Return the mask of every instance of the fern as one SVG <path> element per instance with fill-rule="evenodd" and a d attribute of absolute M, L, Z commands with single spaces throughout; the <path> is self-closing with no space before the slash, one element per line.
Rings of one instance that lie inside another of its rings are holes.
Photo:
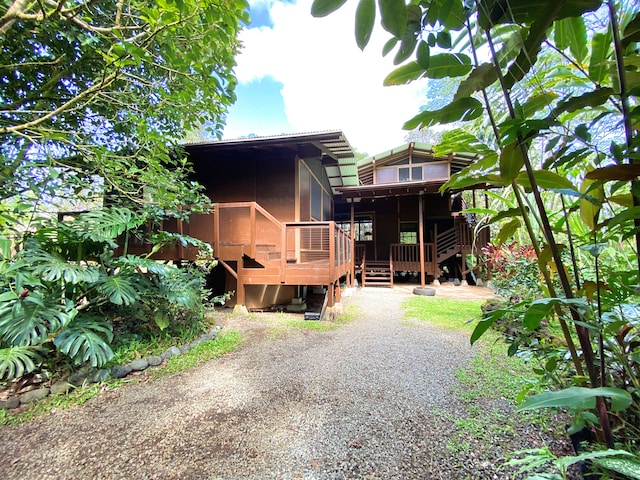
<path fill-rule="evenodd" d="M 18 378 L 35 370 L 38 364 L 42 361 L 40 353 L 43 349 L 39 347 L 27 346 L 14 346 L 0 349 L 0 379 L 10 380 L 16 378 Z"/>
<path fill-rule="evenodd" d="M 58 350 L 64 354 L 69 356 L 76 364 L 83 364 L 87 363 L 94 367 L 99 367 L 103 365 L 113 358 L 114 354 L 109 344 L 113 339 L 113 333 L 111 324 L 99 317 L 88 315 L 78 315 L 71 325 L 55 337 L 54 343 Z"/>

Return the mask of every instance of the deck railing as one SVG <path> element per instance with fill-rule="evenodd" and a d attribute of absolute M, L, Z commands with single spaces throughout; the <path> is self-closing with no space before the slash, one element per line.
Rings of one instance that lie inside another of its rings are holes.
<path fill-rule="evenodd" d="M 420 265 L 420 244 L 390 244 L 390 256 L 393 260 L 393 267 L 395 271 L 414 271 L 418 272 L 421 270 Z M 424 243 L 424 254 L 425 268 L 426 272 L 430 274 L 434 271 L 436 259 L 434 252 L 434 243 Z"/>
<path fill-rule="evenodd" d="M 335 280 L 349 271 L 352 262 L 351 237 L 334 222 L 280 222 L 267 211 L 254 201 L 216 204 L 214 255 L 223 260 L 239 260 L 246 255 L 256 260 L 264 266 L 279 267 L 283 281 L 289 278 L 288 273 L 293 272 L 297 278 L 302 278 L 304 272 L 315 272 L 311 277 Z"/>
<path fill-rule="evenodd" d="M 328 222 L 285 222 L 286 236 L 286 263 L 287 269 L 327 269 L 329 276 L 336 279 L 348 272 L 352 261 L 351 242 L 350 235 L 337 226 L 334 221 Z"/>

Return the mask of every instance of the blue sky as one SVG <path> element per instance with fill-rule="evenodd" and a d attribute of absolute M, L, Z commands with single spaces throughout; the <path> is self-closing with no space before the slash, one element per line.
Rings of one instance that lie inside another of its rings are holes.
<path fill-rule="evenodd" d="M 362 152 L 373 155 L 402 144 L 407 133 L 400 128 L 404 122 L 416 114 L 423 101 L 424 83 L 417 82 L 408 86 L 382 87 L 384 76 L 394 69 L 391 58 L 382 58 L 381 50 L 389 35 L 377 28 L 369 45 L 362 53 L 356 46 L 353 32 L 356 1 L 350 0 L 337 12 L 324 18 L 313 18 L 310 14 L 311 0 L 250 0 L 252 24 L 241 33 L 243 49 L 237 60 L 236 74 L 239 82 L 236 92 L 238 100 L 230 109 L 223 138 L 236 138 L 251 135 L 272 135 L 342 129 L 353 146 Z"/>

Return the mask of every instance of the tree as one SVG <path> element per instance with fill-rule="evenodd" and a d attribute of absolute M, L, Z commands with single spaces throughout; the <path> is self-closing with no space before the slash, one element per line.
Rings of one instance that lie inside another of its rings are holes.
<path fill-rule="evenodd" d="M 557 319 L 573 363 L 573 374 L 594 392 L 573 389 L 532 404 L 571 406 L 575 411 L 576 427 L 591 422 L 600 426 L 599 439 L 611 449 L 615 439 L 635 443 L 640 436 L 635 427 L 640 413 L 640 388 L 638 362 L 633 358 L 640 315 L 631 306 L 638 301 L 640 233 L 640 132 L 640 53 L 640 13 L 636 2 L 589 0 L 548 1 L 512 0 L 427 0 L 406 4 L 404 0 L 360 0 L 355 19 L 356 43 L 365 49 L 379 14 L 382 27 L 392 35 L 383 53 L 396 49 L 394 61 L 399 66 L 384 79 L 386 85 L 400 85 L 419 79 L 457 78 L 457 91 L 449 103 L 436 109 L 424 109 L 404 124 L 407 130 L 464 121 L 464 125 L 445 134 L 435 152 L 465 151 L 478 153 L 482 159 L 452 178 L 444 188 L 464 189 L 478 187 L 509 188 L 515 203 L 491 212 L 493 222 L 502 225 L 499 237 L 505 240 L 522 227 L 527 232 L 545 282 L 546 297 L 523 303 L 507 312 L 532 332 L 545 320 Z M 346 0 L 314 0 L 312 14 L 322 17 L 340 7 Z M 505 310 L 485 317 L 471 337 L 475 341 Z M 606 260 L 604 252 L 617 246 L 624 261 Z"/>
<path fill-rule="evenodd" d="M 141 324 L 150 320 L 161 330 L 167 327 L 171 312 L 184 311 L 202 316 L 202 300 L 206 296 L 202 275 L 153 261 L 150 257 L 163 246 L 181 242 L 185 246 L 207 247 L 183 235 L 146 231 L 145 241 L 155 244 L 144 258 L 127 254 L 127 241 L 154 221 L 169 217 L 186 218 L 190 211 L 207 209 L 210 200 L 201 194 L 201 187 L 187 178 L 191 168 L 176 144 L 189 131 L 196 131 L 206 122 L 219 137 L 227 107 L 235 100 L 233 68 L 241 22 L 248 22 L 246 0 L 121 0 L 113 1 L 13 0 L 0 19 L 0 153 L 3 162 L 0 174 L 0 379 L 21 377 L 63 356 L 78 364 L 102 365 L 112 357 L 113 319 L 132 314 Z M 55 210 L 75 199 L 93 199 L 75 219 L 59 223 Z M 117 243 L 124 245 L 122 255 L 116 256 Z"/>
<path fill-rule="evenodd" d="M 0 181 L 0 198 L 7 199 L 31 189 L 38 199 L 44 194 L 73 193 L 89 183 L 101 182 L 100 188 L 120 194 L 137 201 L 152 201 L 162 209 L 193 199 L 192 186 L 182 182 L 189 168 L 180 155 L 170 154 L 170 150 L 186 131 L 195 130 L 206 121 L 219 136 L 227 106 L 235 100 L 234 56 L 238 50 L 237 36 L 241 22 L 248 22 L 246 1 L 166 0 L 155 2 L 135 0 L 69 2 L 52 0 L 37 2 L 16 0 L 6 8 L 0 20 L 0 67 L 4 81 L 0 83 L 0 151 L 4 160 Z"/>

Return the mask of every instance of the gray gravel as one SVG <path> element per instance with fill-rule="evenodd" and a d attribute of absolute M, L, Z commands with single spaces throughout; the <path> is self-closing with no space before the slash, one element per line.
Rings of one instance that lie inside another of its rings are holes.
<path fill-rule="evenodd" d="M 408 294 L 386 289 L 362 289 L 344 302 L 357 305 L 362 314 L 354 321 L 328 333 L 299 331 L 274 338 L 268 335 L 255 337 L 239 350 L 187 372 L 151 382 L 137 384 L 104 393 L 82 406 L 60 411 L 17 427 L 0 429 L 0 478 L 7 479 L 349 479 L 510 478 L 498 468 L 505 456 L 499 445 L 470 454 L 452 454 L 446 443 L 455 430 L 454 420 L 465 413 L 465 407 L 456 400 L 450 389 L 455 383 L 455 370 L 469 361 L 473 354 L 466 334 L 439 330 L 429 324 L 403 321 L 399 304 Z M 527 441 L 520 448 L 536 446 Z"/>

